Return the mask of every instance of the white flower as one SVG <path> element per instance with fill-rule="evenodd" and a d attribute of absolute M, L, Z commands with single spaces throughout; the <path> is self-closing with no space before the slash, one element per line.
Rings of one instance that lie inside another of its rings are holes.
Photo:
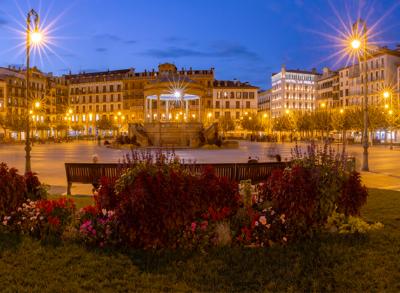
<path fill-rule="evenodd" d="M 258 221 L 255 221 L 255 226 L 258 226 L 259 225 Z"/>
<path fill-rule="evenodd" d="M 275 211 L 273 210 L 271 210 L 270 214 L 273 215 L 275 214 Z"/>
<path fill-rule="evenodd" d="M 107 210 L 106 209 L 102 209 L 102 213 L 104 217 L 105 216 L 107 215 Z"/>
<path fill-rule="evenodd" d="M 45 218 L 42 216 L 41 215 L 40 220 L 43 220 Z"/>

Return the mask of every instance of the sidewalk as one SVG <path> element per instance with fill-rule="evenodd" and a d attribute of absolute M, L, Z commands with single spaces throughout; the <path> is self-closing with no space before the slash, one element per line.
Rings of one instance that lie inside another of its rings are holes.
<path fill-rule="evenodd" d="M 385 189 L 392 190 L 400 191 L 400 176 L 395 176 L 388 174 L 379 173 L 373 172 L 361 172 L 362 180 L 365 185 L 369 188 Z"/>

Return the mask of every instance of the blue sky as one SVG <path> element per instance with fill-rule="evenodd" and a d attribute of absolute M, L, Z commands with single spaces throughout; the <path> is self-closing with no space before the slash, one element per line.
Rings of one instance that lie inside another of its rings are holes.
<path fill-rule="evenodd" d="M 329 37 L 338 35 L 343 29 L 341 19 L 348 25 L 359 16 L 367 19 L 369 27 L 376 24 L 374 42 L 394 48 L 400 40 L 400 0 L 372 0 L 368 1 L 354 0 L 135 0 L 70 0 L 66 1 L 52 0 L 0 0 L 0 66 L 24 64 L 23 36 L 15 30 L 23 31 L 24 16 L 31 7 L 40 13 L 43 24 L 50 25 L 49 47 L 41 59 L 36 53 L 32 62 L 44 71 L 62 74 L 73 72 L 128 68 L 133 67 L 138 71 L 149 70 L 164 62 L 173 62 L 180 68 L 208 69 L 215 66 L 217 79 L 237 79 L 250 82 L 264 88 L 269 86 L 271 73 L 279 70 L 284 62 L 288 68 L 310 69 L 314 67 L 321 70 L 323 66 L 338 67 L 337 58 L 328 58 L 340 49 L 333 46 L 336 42 Z"/>

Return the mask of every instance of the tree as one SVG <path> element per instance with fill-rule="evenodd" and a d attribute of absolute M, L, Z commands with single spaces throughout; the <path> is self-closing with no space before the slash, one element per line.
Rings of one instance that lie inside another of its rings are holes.
<path fill-rule="evenodd" d="M 256 114 L 251 114 L 243 117 L 242 121 L 241 119 L 241 124 L 242 128 L 253 132 L 262 130 L 263 129 L 262 124 L 259 118 Z"/>
<path fill-rule="evenodd" d="M 231 131 L 235 129 L 235 123 L 230 116 L 223 116 L 219 118 L 219 125 L 224 135 L 225 135 L 225 132 Z"/>
<path fill-rule="evenodd" d="M 102 118 L 96 122 L 96 127 L 101 130 L 113 130 L 114 128 L 112 121 L 106 118 Z"/>

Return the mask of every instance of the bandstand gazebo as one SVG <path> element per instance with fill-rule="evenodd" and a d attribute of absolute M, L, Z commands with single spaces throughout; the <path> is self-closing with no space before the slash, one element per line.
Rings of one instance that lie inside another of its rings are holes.
<path fill-rule="evenodd" d="M 160 73 L 159 77 L 145 85 L 144 90 L 144 125 L 140 132 L 145 134 L 153 146 L 180 147 L 193 147 L 198 146 L 203 125 L 202 122 L 201 100 L 205 93 L 203 85 L 183 75 L 179 75 L 172 71 L 167 70 Z M 139 135 L 138 130 L 135 134 Z"/>

